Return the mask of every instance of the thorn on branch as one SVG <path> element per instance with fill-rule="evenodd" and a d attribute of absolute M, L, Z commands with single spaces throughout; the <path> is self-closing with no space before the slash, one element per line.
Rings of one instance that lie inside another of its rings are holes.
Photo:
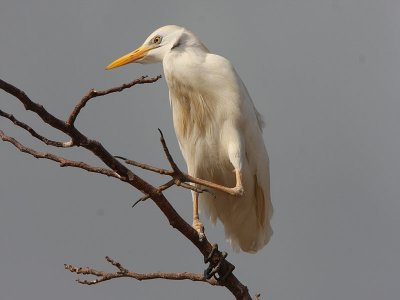
<path fill-rule="evenodd" d="M 174 181 L 173 179 L 158 187 L 157 190 L 160 193 L 165 190 L 174 185 Z M 139 202 L 142 202 L 150 198 L 151 196 L 147 194 L 146 194 L 135 202 L 132 206 L 133 209 Z"/>
<path fill-rule="evenodd" d="M 114 156 L 115 158 L 123 160 L 126 162 L 128 159 L 121 156 Z"/>
<path fill-rule="evenodd" d="M 150 198 L 150 195 L 147 194 L 145 195 L 137 200 L 137 202 L 136 200 L 132 206 L 133 209 L 139 202 L 142 202 Z"/>

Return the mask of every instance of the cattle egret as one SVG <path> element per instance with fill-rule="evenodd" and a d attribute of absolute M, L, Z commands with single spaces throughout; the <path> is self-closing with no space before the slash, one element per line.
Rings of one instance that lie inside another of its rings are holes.
<path fill-rule="evenodd" d="M 262 138 L 263 118 L 256 109 L 244 84 L 229 61 L 223 57 L 209 52 L 205 45 L 189 30 L 175 25 L 168 25 L 160 28 L 153 32 L 140 47 L 111 63 L 105 69 L 111 69 L 134 62 L 144 64 L 162 62 L 165 76 L 168 87 L 174 127 L 181 151 L 186 162 L 189 175 L 210 181 L 229 188 L 228 193 L 220 190 L 213 190 L 213 194 L 193 192 L 193 226 L 202 237 L 204 228 L 199 219 L 199 206 L 214 225 L 218 219 L 223 223 L 226 237 L 231 244 L 234 250 L 255 253 L 266 245 L 272 234 L 270 223 L 272 208 L 270 197 L 269 158 Z"/>

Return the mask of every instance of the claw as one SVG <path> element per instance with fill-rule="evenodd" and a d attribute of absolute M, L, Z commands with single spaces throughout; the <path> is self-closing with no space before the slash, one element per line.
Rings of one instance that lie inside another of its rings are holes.
<path fill-rule="evenodd" d="M 244 189 L 241 185 L 239 186 L 233 187 L 232 190 L 232 194 L 235 196 L 239 197 L 244 195 Z"/>
<path fill-rule="evenodd" d="M 204 240 L 205 236 L 204 230 L 204 226 L 199 220 L 195 219 L 194 218 L 192 226 L 197 232 L 199 236 L 199 241 L 202 242 Z"/>

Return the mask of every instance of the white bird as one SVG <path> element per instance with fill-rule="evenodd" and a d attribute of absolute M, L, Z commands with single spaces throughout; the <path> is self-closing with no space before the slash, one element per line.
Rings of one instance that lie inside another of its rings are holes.
<path fill-rule="evenodd" d="M 169 25 L 160 28 L 153 32 L 140 47 L 111 63 L 105 69 L 111 69 L 133 62 L 144 64 L 162 62 L 165 76 L 168 85 L 175 132 L 183 155 L 186 162 L 189 175 L 232 188 L 213 191 L 214 195 L 207 193 L 200 194 L 193 192 L 193 226 L 202 237 L 204 228 L 199 219 L 199 204 L 214 225 L 218 219 L 223 223 L 226 238 L 231 244 L 234 250 L 255 253 L 267 244 L 272 234 L 270 219 L 272 215 L 272 207 L 270 196 L 269 159 L 262 137 L 263 120 L 254 105 L 244 84 L 229 61 L 221 56 L 211 53 L 195 35 L 187 29 L 173 25 Z"/>

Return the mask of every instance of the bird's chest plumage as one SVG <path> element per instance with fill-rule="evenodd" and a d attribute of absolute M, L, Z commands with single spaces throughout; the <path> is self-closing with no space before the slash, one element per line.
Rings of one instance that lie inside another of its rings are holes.
<path fill-rule="evenodd" d="M 189 85 L 180 82 L 174 78 L 171 83 L 170 88 L 170 98 L 175 129 L 180 138 L 185 139 L 189 139 L 193 137 L 193 135 L 197 138 L 206 136 L 207 134 L 212 128 L 214 124 L 213 103 L 210 103 L 210 99 L 208 99 L 207 95 Z"/>
<path fill-rule="evenodd" d="M 220 117 L 216 115 L 217 111 L 218 101 L 207 89 L 202 88 L 201 82 L 204 82 L 204 74 L 197 74 L 200 70 L 193 68 L 190 78 L 180 71 L 180 66 L 175 64 L 174 66 L 163 67 L 165 74 L 169 89 L 171 106 L 175 131 L 182 151 L 189 169 L 198 174 L 202 167 L 209 169 L 208 162 L 211 164 L 216 161 L 220 161 L 219 156 L 214 150 L 219 148 L 220 141 L 219 126 Z"/>
<path fill-rule="evenodd" d="M 210 131 L 215 124 L 215 105 L 217 104 L 215 100 L 205 87 L 204 83 L 206 74 L 201 74 L 201 63 L 190 60 L 190 57 L 183 58 L 175 57 L 172 61 L 167 61 L 164 65 L 164 70 L 169 89 L 171 106 L 172 110 L 175 129 L 179 139 L 182 140 L 203 137 Z"/>

